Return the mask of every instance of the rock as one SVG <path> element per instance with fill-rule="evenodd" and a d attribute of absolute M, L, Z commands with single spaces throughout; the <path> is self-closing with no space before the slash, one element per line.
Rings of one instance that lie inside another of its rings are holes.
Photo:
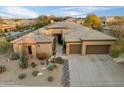
<path fill-rule="evenodd" d="M 41 70 L 45 70 L 46 68 L 47 67 L 42 67 Z"/>
<path fill-rule="evenodd" d="M 70 86 L 70 82 L 69 71 L 69 67 L 67 59 L 66 62 L 65 61 L 63 65 L 64 65 L 63 69 L 63 73 L 62 78 L 63 86 L 67 87 Z"/>
<path fill-rule="evenodd" d="M 36 75 L 38 76 L 42 76 L 43 74 L 44 73 L 40 72 Z"/>

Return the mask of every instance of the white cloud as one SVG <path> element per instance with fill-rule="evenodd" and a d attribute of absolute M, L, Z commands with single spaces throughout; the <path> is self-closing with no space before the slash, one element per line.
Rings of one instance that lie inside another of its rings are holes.
<path fill-rule="evenodd" d="M 80 17 L 84 17 L 88 14 L 93 13 L 96 11 L 101 10 L 107 10 L 117 8 L 115 9 L 120 8 L 122 7 L 97 7 L 91 6 L 83 7 L 85 6 L 80 6 L 74 7 L 76 6 L 72 6 L 68 7 L 61 7 L 61 8 L 59 7 L 55 9 L 44 12 L 44 11 L 40 13 L 43 15 L 48 15 L 63 16 L 67 16 Z M 34 11 L 29 8 L 21 7 L 2 7 L 0 10 L 0 16 L 10 18 L 16 18 L 14 17 L 19 18 L 34 18 L 40 15 L 39 13 L 38 15 L 38 13 Z"/>
<path fill-rule="evenodd" d="M 94 7 L 92 6 L 88 7 L 90 6 L 86 7 L 79 6 L 77 7 L 67 7 L 55 9 L 55 10 L 48 11 L 44 14 L 54 15 L 59 16 L 67 16 L 80 17 L 84 17 L 88 14 L 92 13 L 98 10 L 105 10 L 117 8 L 122 8 L 120 7 Z"/>
<path fill-rule="evenodd" d="M 21 7 L 4 7 L 3 12 L 4 10 L 4 15 L 2 16 L 7 17 L 11 17 L 24 18 L 34 18 L 38 16 L 39 14 L 35 12 L 25 8 Z"/>

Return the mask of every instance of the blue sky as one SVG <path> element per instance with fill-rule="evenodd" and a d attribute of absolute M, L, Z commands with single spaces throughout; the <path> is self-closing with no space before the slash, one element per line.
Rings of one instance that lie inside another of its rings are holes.
<path fill-rule="evenodd" d="M 88 14 L 95 14 L 99 16 L 123 16 L 124 14 L 124 7 L 119 6 L 117 7 L 118 6 L 114 7 L 102 7 L 104 6 L 100 7 L 92 6 L 88 7 L 84 6 L 28 6 L 8 7 L 6 6 L 2 7 L 1 5 L 0 10 L 0 15 L 1 17 L 10 18 L 35 18 L 39 16 L 40 15 L 48 15 L 61 16 L 65 16 L 80 17 L 84 17 Z"/>

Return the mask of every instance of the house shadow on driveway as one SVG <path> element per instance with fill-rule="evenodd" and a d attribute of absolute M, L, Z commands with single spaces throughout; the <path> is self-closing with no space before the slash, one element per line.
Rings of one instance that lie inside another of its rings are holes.
<path fill-rule="evenodd" d="M 108 55 L 88 55 L 84 56 L 78 55 L 70 55 L 68 56 L 69 64 L 70 80 L 70 86 L 73 87 L 124 87 L 124 65 L 115 63 L 112 58 Z"/>

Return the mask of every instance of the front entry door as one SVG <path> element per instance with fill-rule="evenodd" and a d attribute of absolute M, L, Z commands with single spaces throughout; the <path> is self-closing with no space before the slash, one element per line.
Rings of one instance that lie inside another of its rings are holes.
<path fill-rule="evenodd" d="M 32 54 L 32 50 L 31 46 L 28 46 L 28 54 Z"/>

